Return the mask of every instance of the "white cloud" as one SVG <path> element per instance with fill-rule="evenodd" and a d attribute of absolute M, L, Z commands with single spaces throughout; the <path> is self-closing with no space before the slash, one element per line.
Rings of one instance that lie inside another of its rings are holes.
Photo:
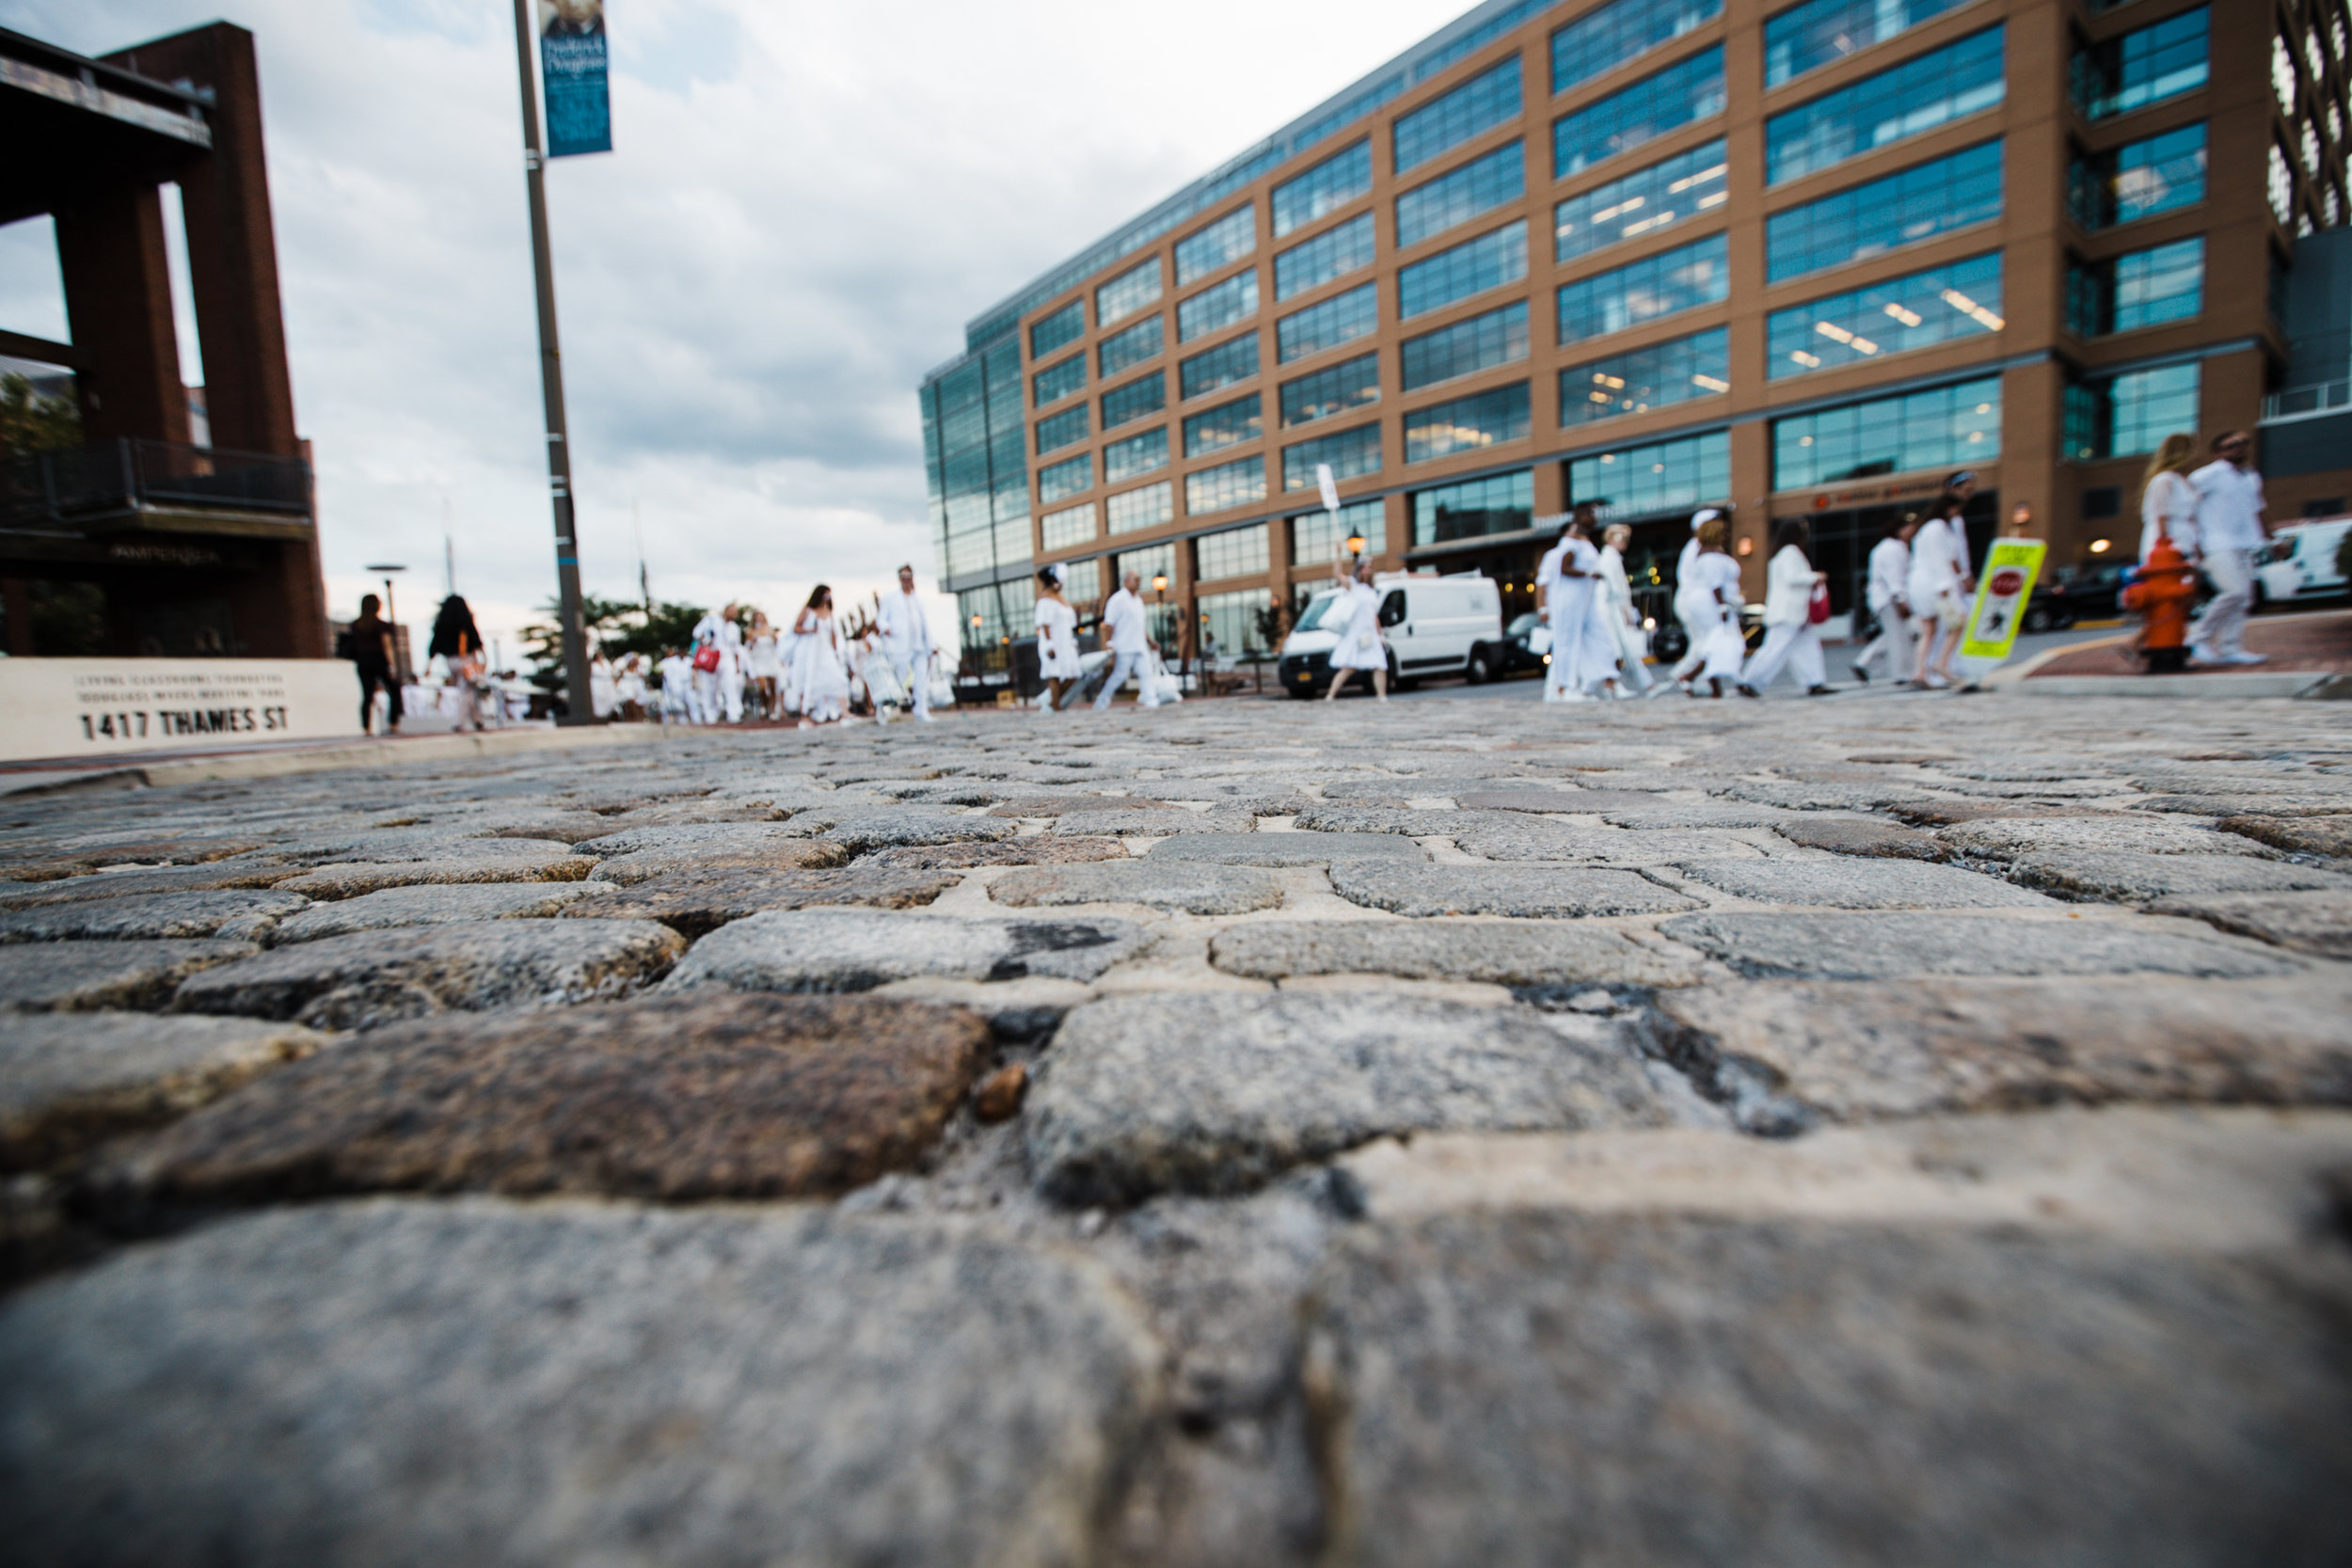
<path fill-rule="evenodd" d="M 964 320 L 1424 35 L 1454 13 L 1384 0 L 1271 8 L 1246 0 L 1199 0 L 1180 9 L 1034 0 L 980 7 L 707 0 L 612 0 L 615 154 L 555 162 L 548 175 L 584 576 L 592 593 L 635 594 L 632 505 L 641 509 L 655 594 L 702 603 L 740 596 L 780 617 L 819 578 L 860 598 L 907 558 L 932 580 L 914 388 L 924 371 L 960 351 Z M 458 580 L 488 631 L 508 636 L 553 589 L 512 29 L 504 8 L 448 0 L 246 0 L 231 17 L 259 38 L 278 239 L 299 422 L 315 446 L 330 601 L 347 611 L 378 560 L 409 563 L 409 620 L 439 587 L 445 515 L 455 536 Z M 214 0 L 8 0 L 8 26 L 94 55 L 212 21 Z M 43 222 L 0 231 L 0 325 L 53 336 L 64 330 Z"/>

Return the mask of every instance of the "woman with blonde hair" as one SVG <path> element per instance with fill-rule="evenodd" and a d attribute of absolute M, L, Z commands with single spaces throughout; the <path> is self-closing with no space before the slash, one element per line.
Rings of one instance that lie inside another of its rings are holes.
<path fill-rule="evenodd" d="M 2187 476 L 2196 464 L 2195 443 L 2190 434 L 2175 433 L 2165 437 L 2143 472 L 2140 499 L 2142 525 L 2138 560 L 2144 567 L 2159 537 L 2169 536 L 2184 558 L 2194 562 L 2199 554 L 2195 524 L 2197 494 Z"/>

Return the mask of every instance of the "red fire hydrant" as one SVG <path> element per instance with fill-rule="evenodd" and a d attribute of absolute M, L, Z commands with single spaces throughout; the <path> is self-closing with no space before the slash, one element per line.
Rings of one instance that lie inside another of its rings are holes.
<path fill-rule="evenodd" d="M 2169 535 L 2160 536 L 2136 580 L 2125 589 L 2121 598 L 2124 608 L 2143 614 L 2142 654 L 2149 673 L 2180 672 L 2187 663 L 2189 615 L 2198 594 L 2198 577 Z"/>

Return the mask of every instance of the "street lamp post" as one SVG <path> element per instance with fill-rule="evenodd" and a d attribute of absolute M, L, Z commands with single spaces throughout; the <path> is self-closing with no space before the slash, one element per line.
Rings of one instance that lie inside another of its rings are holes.
<path fill-rule="evenodd" d="M 404 564 L 378 563 L 367 566 L 365 570 L 382 576 L 385 594 L 386 621 L 394 627 L 395 652 L 405 656 L 405 651 L 399 647 L 398 624 L 393 592 L 393 577 L 407 570 Z M 412 673 L 405 668 L 394 672 L 395 677 L 404 680 L 409 678 Z"/>

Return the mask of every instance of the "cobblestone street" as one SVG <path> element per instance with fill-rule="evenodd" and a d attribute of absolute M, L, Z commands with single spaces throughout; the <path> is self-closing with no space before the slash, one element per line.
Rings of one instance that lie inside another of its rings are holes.
<path fill-rule="evenodd" d="M 2323 1564 L 2352 1557 L 2352 732 L 2332 702 L 2075 702 L 2008 695 L 1750 703 L 1207 703 L 1103 717 L 994 714 L 824 732 L 699 733 L 468 762 L 0 800 L 0 1153 L 9 1286 L 0 1300 L 0 1502 L 23 1561 L 252 1564 Z"/>

